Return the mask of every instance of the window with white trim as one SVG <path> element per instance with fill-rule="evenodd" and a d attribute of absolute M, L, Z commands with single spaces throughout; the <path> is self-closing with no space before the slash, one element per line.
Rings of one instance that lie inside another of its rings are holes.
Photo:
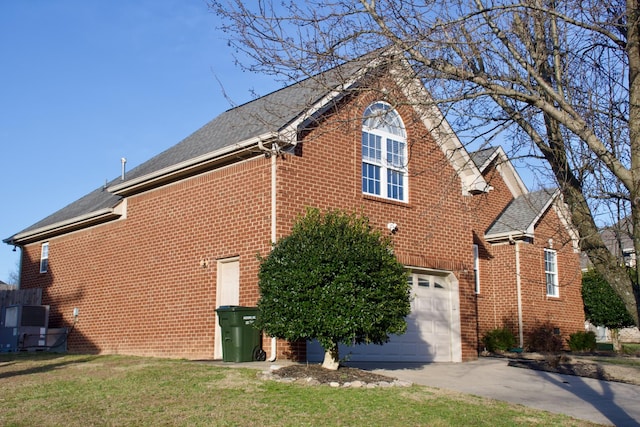
<path fill-rule="evenodd" d="M 445 280 L 443 277 L 425 274 L 415 273 L 411 273 L 408 277 L 408 284 L 412 286 L 416 285 L 423 288 L 441 289 L 445 289 L 447 288 Z"/>
<path fill-rule="evenodd" d="M 480 283 L 479 260 L 479 246 L 476 244 L 473 245 L 474 278 L 475 289 L 475 293 L 478 294 L 480 293 Z"/>
<path fill-rule="evenodd" d="M 41 246 L 40 267 L 40 273 L 46 273 L 48 270 L 49 248 L 49 243 L 47 242 L 48 243 L 43 243 Z"/>
<path fill-rule="evenodd" d="M 555 297 L 559 297 L 558 277 L 557 262 L 557 254 L 555 250 L 545 249 L 544 252 L 545 273 L 546 281 L 547 296 Z"/>
<path fill-rule="evenodd" d="M 406 168 L 407 154 L 406 132 L 402 121 L 399 115 L 388 103 L 376 102 L 367 107 L 364 114 L 362 133 L 362 189 L 363 193 L 406 202 L 408 197 L 407 184 L 407 172 Z"/>

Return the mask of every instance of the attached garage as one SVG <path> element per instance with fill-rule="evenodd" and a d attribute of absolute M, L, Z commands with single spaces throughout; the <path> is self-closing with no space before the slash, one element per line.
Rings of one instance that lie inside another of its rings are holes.
<path fill-rule="evenodd" d="M 407 318 L 407 332 L 402 335 L 392 335 L 389 342 L 383 345 L 360 345 L 350 346 L 340 345 L 340 357 L 353 361 L 418 362 L 462 362 L 461 347 L 458 282 L 452 273 L 443 271 L 411 269 L 410 280 L 412 291 L 411 313 Z M 307 343 L 307 357 L 309 361 L 320 362 L 324 356 L 324 351 L 317 341 Z"/>

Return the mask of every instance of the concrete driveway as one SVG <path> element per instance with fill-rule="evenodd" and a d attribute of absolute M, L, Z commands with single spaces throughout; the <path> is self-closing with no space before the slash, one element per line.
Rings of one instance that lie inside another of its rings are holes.
<path fill-rule="evenodd" d="M 598 423 L 620 426 L 640 426 L 640 386 L 551 373 L 508 366 L 506 359 L 488 358 L 481 358 L 476 361 L 461 363 L 441 363 L 419 364 L 370 362 L 353 362 L 348 365 L 419 384 L 515 403 L 552 412 L 566 414 L 573 417 Z"/>

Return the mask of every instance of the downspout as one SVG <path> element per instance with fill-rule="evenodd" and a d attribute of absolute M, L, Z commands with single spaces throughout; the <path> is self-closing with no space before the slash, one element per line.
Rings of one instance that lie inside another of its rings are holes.
<path fill-rule="evenodd" d="M 276 164 L 277 156 L 272 154 L 271 159 L 271 242 L 275 243 L 277 238 L 276 205 L 277 198 L 276 197 L 276 180 L 277 162 Z M 271 354 L 268 360 L 269 362 L 273 362 L 277 359 L 276 346 L 276 337 L 271 337 Z"/>
<path fill-rule="evenodd" d="M 524 348 L 523 331 L 522 299 L 520 265 L 520 249 L 519 251 L 520 242 L 515 240 L 515 255 L 516 277 L 517 302 L 518 322 L 519 348 Z"/>
<path fill-rule="evenodd" d="M 276 216 L 277 212 L 276 205 L 277 200 L 276 193 L 276 186 L 277 182 L 276 178 L 277 166 L 277 159 L 282 153 L 280 146 L 278 145 L 278 141 L 273 141 L 270 149 L 264 146 L 264 142 L 261 138 L 258 142 L 259 149 L 264 152 L 267 157 L 271 159 L 271 240 L 274 245 L 277 239 L 277 221 Z M 277 341 L 276 337 L 271 337 L 271 354 L 268 360 L 270 362 L 276 361 L 277 356 L 277 349 L 276 347 Z M 297 144 L 297 139 L 293 138 L 289 143 L 294 148 Z"/>
<path fill-rule="evenodd" d="M 265 156 L 269 157 L 271 161 L 271 240 L 272 244 L 276 242 L 277 237 L 276 204 L 277 199 L 276 196 L 276 187 L 277 179 L 276 181 L 277 164 L 276 162 L 279 151 L 277 144 L 273 143 L 271 148 L 266 148 L 264 145 L 264 141 L 260 140 L 258 142 L 259 149 L 265 153 Z M 271 337 L 271 353 L 268 359 L 269 363 L 275 361 L 277 357 L 277 341 L 276 337 Z"/>

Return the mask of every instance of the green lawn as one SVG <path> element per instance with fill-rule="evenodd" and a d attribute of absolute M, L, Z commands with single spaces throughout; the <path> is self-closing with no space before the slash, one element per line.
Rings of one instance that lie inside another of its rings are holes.
<path fill-rule="evenodd" d="M 640 356 L 640 343 L 624 343 L 626 344 L 622 344 L 622 349 L 623 353 L 631 355 L 636 355 Z"/>
<path fill-rule="evenodd" d="M 426 387 L 359 389 L 336 389 L 325 386 L 305 386 L 258 379 L 255 370 L 214 366 L 206 363 L 177 360 L 113 356 L 53 355 L 34 353 L 28 354 L 0 354 L 0 426 L 80 426 L 103 425 L 116 426 L 203 425 L 226 426 L 419 426 L 505 426 L 528 425 L 588 426 L 592 424 L 524 407 Z"/>

